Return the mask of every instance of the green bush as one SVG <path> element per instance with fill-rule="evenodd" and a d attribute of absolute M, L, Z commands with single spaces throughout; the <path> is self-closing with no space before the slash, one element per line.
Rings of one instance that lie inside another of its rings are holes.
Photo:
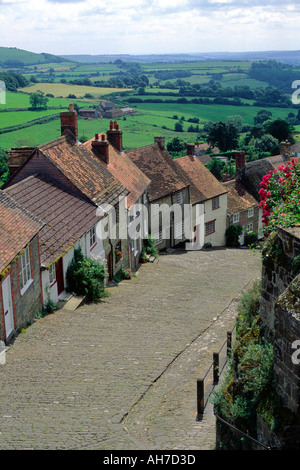
<path fill-rule="evenodd" d="M 140 257 L 141 261 L 149 261 L 149 257 L 152 257 L 157 258 L 158 256 L 158 250 L 155 246 L 155 240 L 151 238 L 150 234 L 147 239 L 144 243 L 144 245 Z"/>
<path fill-rule="evenodd" d="M 255 245 L 258 239 L 257 234 L 254 232 L 246 232 L 244 240 L 244 245 L 248 246 L 252 246 Z"/>
<path fill-rule="evenodd" d="M 239 224 L 235 225 L 232 225 L 227 228 L 225 233 L 226 241 L 226 246 L 231 247 L 239 247 L 240 245 L 239 240 L 238 240 L 243 231 L 243 227 Z"/>
<path fill-rule="evenodd" d="M 251 329 L 259 314 L 260 301 L 261 289 L 261 281 L 256 281 L 251 288 L 244 292 L 239 303 L 237 308 L 238 314 L 236 324 L 237 337 L 242 337 Z"/>
<path fill-rule="evenodd" d="M 94 259 L 88 259 L 83 256 L 81 247 L 74 249 L 74 255 L 68 267 L 66 275 L 67 285 L 66 291 L 76 294 L 86 296 L 86 300 L 91 302 L 93 301 L 97 301 L 106 296 L 104 285 L 104 279 L 106 278 L 105 269 L 101 261 Z"/>

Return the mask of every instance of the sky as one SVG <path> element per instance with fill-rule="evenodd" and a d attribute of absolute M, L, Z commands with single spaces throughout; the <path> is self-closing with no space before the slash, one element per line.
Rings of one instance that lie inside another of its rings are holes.
<path fill-rule="evenodd" d="M 59 55 L 80 54 L 152 54 L 220 52 L 228 51 L 233 52 L 282 50 L 300 50 L 300 2 L 274 0 L 270 2 L 262 0 L 104 0 L 0 0 L 0 46 L 15 47 L 39 53 L 46 52 Z"/>

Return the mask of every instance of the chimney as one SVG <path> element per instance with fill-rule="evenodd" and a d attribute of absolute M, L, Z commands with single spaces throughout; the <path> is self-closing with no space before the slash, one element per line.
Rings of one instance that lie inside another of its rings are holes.
<path fill-rule="evenodd" d="M 107 164 L 109 164 L 109 143 L 106 139 L 104 134 L 98 135 L 100 134 L 95 134 L 95 138 L 92 142 L 92 150 L 94 150 L 97 155 Z"/>
<path fill-rule="evenodd" d="M 70 103 L 69 108 L 69 110 L 65 112 L 61 112 L 60 114 L 61 120 L 61 135 L 63 135 L 67 132 L 65 131 L 70 130 L 77 140 L 78 137 L 78 128 L 77 117 L 77 113 L 74 109 L 74 105 Z"/>
<path fill-rule="evenodd" d="M 235 188 L 239 195 L 242 196 L 245 194 L 245 190 L 241 182 L 241 174 L 243 170 L 245 167 L 245 151 L 237 151 L 235 154 L 236 167 L 235 180 Z"/>
<path fill-rule="evenodd" d="M 195 145 L 191 143 L 188 143 L 187 146 L 187 155 L 191 157 L 194 157 L 195 155 Z"/>
<path fill-rule="evenodd" d="M 158 144 L 158 145 L 161 150 L 165 150 L 165 137 L 161 136 L 155 136 L 154 138 L 154 142 Z"/>
<path fill-rule="evenodd" d="M 123 132 L 119 129 L 119 126 L 116 121 L 110 121 L 110 128 L 107 132 L 107 138 L 109 142 L 121 152 L 122 152 L 123 148 L 122 143 L 122 136 Z"/>
<path fill-rule="evenodd" d="M 280 145 L 280 156 L 281 154 L 284 158 L 284 160 L 289 160 L 291 156 L 291 144 L 287 139 L 285 142 L 281 142 Z"/>
<path fill-rule="evenodd" d="M 9 151 L 9 155 L 7 163 L 9 170 L 10 175 L 12 175 L 18 168 L 20 166 L 23 164 L 35 149 L 34 147 L 21 147 L 19 148 L 11 148 Z"/>
<path fill-rule="evenodd" d="M 239 152 L 235 152 L 236 170 L 236 172 L 240 172 L 244 169 L 245 165 L 245 151 L 237 151 Z"/>

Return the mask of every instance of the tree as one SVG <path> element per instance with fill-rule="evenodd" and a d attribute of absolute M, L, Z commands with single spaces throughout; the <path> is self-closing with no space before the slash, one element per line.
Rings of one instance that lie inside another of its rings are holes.
<path fill-rule="evenodd" d="M 266 125 L 266 132 L 274 137 L 280 142 L 287 140 L 285 139 L 290 139 L 294 129 L 292 125 L 286 121 L 281 119 L 276 119 L 278 120 L 272 121 Z"/>
<path fill-rule="evenodd" d="M 254 145 L 256 150 L 261 153 L 262 152 L 268 152 L 272 154 L 270 155 L 274 155 L 279 154 L 280 150 L 279 147 L 279 143 L 277 139 L 271 135 L 270 134 L 266 134 L 261 137 L 261 138 L 256 140 L 255 145 Z"/>
<path fill-rule="evenodd" d="M 254 118 L 254 124 L 257 125 L 263 124 L 266 121 L 272 118 L 272 112 L 263 109 L 263 110 L 258 111 L 257 115 Z"/>
<path fill-rule="evenodd" d="M 210 127 L 209 134 L 208 132 L 207 142 L 216 146 L 222 151 L 227 151 L 233 149 L 237 146 L 238 142 L 238 138 L 239 134 L 236 126 L 229 122 L 220 121 L 216 123 L 213 123 Z"/>
<path fill-rule="evenodd" d="M 43 108 L 47 107 L 48 98 L 46 97 L 42 91 L 38 90 L 35 92 L 30 94 L 29 100 L 32 108 L 36 109 L 37 107 Z"/>
<path fill-rule="evenodd" d="M 173 154 L 178 154 L 181 152 L 186 151 L 186 143 L 182 140 L 177 137 L 176 137 L 171 140 L 171 141 L 167 143 L 167 151 Z"/>
<path fill-rule="evenodd" d="M 175 125 L 175 131 L 178 132 L 183 132 L 183 126 L 181 122 L 176 122 Z"/>

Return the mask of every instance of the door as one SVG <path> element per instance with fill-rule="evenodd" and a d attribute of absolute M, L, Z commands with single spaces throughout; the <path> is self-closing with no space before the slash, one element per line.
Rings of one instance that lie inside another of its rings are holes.
<path fill-rule="evenodd" d="M 5 330 L 6 338 L 8 338 L 13 331 L 14 329 L 14 323 L 13 312 L 12 303 L 11 286 L 11 282 L 10 275 L 5 278 L 2 284 L 2 291 L 3 305 L 5 324 Z"/>
<path fill-rule="evenodd" d="M 57 287 L 58 295 L 60 295 L 64 289 L 64 284 L 63 265 L 63 258 L 60 258 L 58 262 L 56 264 L 56 275 Z"/>

